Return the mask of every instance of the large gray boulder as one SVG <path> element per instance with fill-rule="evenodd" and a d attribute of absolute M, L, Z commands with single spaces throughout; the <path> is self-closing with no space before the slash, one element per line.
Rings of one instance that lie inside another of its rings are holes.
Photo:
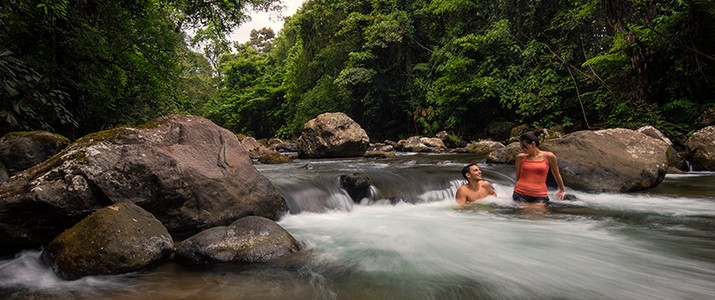
<path fill-rule="evenodd" d="M 4 165 L 9 175 L 11 176 L 40 163 L 58 153 L 70 143 L 69 139 L 63 136 L 45 131 L 32 131 L 30 132 L 11 132 L 0 138 L 0 160 Z"/>
<path fill-rule="evenodd" d="M 55 271 L 62 278 L 72 280 L 86 276 L 120 274 L 142 270 L 153 266 L 169 257 L 173 249 L 173 241 L 166 228 L 150 213 L 132 203 L 126 202 L 109 206 L 96 211 L 54 239 L 42 252 L 42 257 Z"/>
<path fill-rule="evenodd" d="M 547 140 L 542 143 L 542 148 L 553 152 L 558 156 L 560 171 L 566 185 L 577 189 L 601 192 L 627 192 L 641 190 L 657 186 L 664 179 L 667 169 L 667 159 L 668 145 L 664 142 L 633 130 L 618 128 L 595 131 L 580 131 L 568 134 L 561 138 Z"/>
<path fill-rule="evenodd" d="M 189 262 L 194 264 L 215 263 L 249 263 L 266 262 L 300 250 L 300 245 L 292 235 L 275 222 L 265 218 L 256 216 L 249 216 L 240 219 L 228 226 L 221 226 L 207 229 L 181 242 L 177 247 L 175 256 L 177 260 Z"/>
<path fill-rule="evenodd" d="M 369 145 L 369 138 L 366 132 L 355 122 L 344 113 L 324 113 L 305 123 L 301 136 L 297 139 L 298 150 L 300 157 L 316 158 L 337 157 L 359 157 L 363 156 Z"/>
<path fill-rule="evenodd" d="M 709 126 L 699 130 L 692 135 L 686 142 L 689 160 L 694 170 L 715 171 L 715 126 Z"/>
<path fill-rule="evenodd" d="M 227 225 L 239 218 L 250 215 L 262 216 L 275 220 L 288 211 L 285 201 L 272 184 L 255 169 L 251 160 L 233 133 L 201 117 L 174 115 L 155 120 L 137 128 L 119 128 L 85 136 L 54 157 L 35 167 L 13 177 L 0 188 L 0 254 L 43 245 L 97 209 L 119 202 L 133 202 L 153 214 L 164 224 L 175 239 L 182 239 L 210 227 Z"/>

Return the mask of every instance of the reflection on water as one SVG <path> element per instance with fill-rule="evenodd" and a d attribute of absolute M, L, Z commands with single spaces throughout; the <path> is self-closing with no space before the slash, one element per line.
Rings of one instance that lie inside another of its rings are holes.
<path fill-rule="evenodd" d="M 38 251 L 23 252 L 16 259 L 0 261 L 0 298 L 19 299 L 146 299 L 150 298 L 165 299 L 712 299 L 715 294 L 715 201 L 711 190 L 691 191 L 713 183 L 714 173 L 704 173 L 670 176 L 653 192 L 630 194 L 594 194 L 575 192 L 576 201 L 555 201 L 547 211 L 526 210 L 512 204 L 510 196 L 513 185 L 513 166 L 481 166 L 486 178 L 493 182 L 498 194 L 468 209 L 457 209 L 452 199 L 456 187 L 462 183 L 460 171 L 467 157 L 413 156 L 390 161 L 340 160 L 303 161 L 287 165 L 258 167 L 279 189 L 290 204 L 293 213 L 278 222 L 305 245 L 305 251 L 269 264 L 216 266 L 199 269 L 168 263 L 150 271 L 120 276 L 89 277 L 76 281 L 62 281 L 39 262 Z M 358 171 L 369 176 L 373 185 L 372 197 L 357 205 L 339 188 L 336 177 Z M 396 201 L 383 201 L 389 197 L 400 200 Z"/>

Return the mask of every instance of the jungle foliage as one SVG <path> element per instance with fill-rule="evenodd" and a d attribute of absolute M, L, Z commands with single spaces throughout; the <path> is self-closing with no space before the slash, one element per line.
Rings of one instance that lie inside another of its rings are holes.
<path fill-rule="evenodd" d="M 612 127 L 636 128 L 650 123 L 675 138 L 684 137 L 698 127 L 703 115 L 715 109 L 715 3 L 707 0 L 508 0 L 308 0 L 277 34 L 268 28 L 254 30 L 250 41 L 233 47 L 224 34 L 245 20 L 245 8 L 276 9 L 277 0 L 202 1 L 198 0 L 125 0 L 121 1 L 11 0 L 1 3 L 0 40 L 0 98 L 0 121 L 11 129 L 49 127 L 61 132 L 75 129 L 81 133 L 125 123 L 135 123 L 171 112 L 200 114 L 233 131 L 263 138 L 275 136 L 293 139 L 305 122 L 323 112 L 343 111 L 362 125 L 374 141 L 447 131 L 466 140 L 493 136 L 498 129 L 523 124 L 538 127 L 564 126 L 568 131 Z M 188 40 L 181 32 L 194 27 L 194 40 Z M 203 49 L 203 56 L 189 50 L 189 45 Z"/>

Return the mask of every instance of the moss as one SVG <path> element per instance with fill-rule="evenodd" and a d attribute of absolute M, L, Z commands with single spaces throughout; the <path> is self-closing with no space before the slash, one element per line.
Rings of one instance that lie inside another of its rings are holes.
<path fill-rule="evenodd" d="M 160 117 L 137 126 L 137 128 L 146 129 L 153 129 L 165 124 L 168 123 L 170 118 L 166 117 Z"/>
<path fill-rule="evenodd" d="M 259 157 L 259 162 L 266 164 L 273 164 L 288 163 L 292 161 L 291 159 L 285 156 L 284 156 L 277 152 L 270 152 L 264 154 Z"/>
<path fill-rule="evenodd" d="M 37 130 L 39 131 L 32 131 L 10 132 L 5 136 L 12 136 L 24 138 L 29 138 L 39 142 L 58 141 L 65 144 L 69 144 L 70 140 L 66 137 L 59 134 L 43 131 Z"/>
<path fill-rule="evenodd" d="M 83 148 L 91 146 L 106 141 L 114 141 L 122 134 L 128 134 L 132 132 L 129 128 L 125 127 L 119 127 L 121 128 L 116 128 L 98 132 L 89 134 L 79 139 L 67 148 L 75 148 L 79 147 Z"/>

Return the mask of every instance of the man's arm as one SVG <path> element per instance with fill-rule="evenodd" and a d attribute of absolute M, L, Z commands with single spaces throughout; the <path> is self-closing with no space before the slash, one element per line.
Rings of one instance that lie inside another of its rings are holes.
<path fill-rule="evenodd" d="M 496 192 L 493 188 L 490 182 L 486 181 L 484 181 L 484 187 L 487 191 L 488 195 L 490 195 L 497 196 Z"/>
<path fill-rule="evenodd" d="M 462 185 L 457 191 L 455 197 L 457 204 L 462 205 L 466 204 L 467 200 L 467 197 L 465 189 L 466 189 L 466 186 Z"/>

